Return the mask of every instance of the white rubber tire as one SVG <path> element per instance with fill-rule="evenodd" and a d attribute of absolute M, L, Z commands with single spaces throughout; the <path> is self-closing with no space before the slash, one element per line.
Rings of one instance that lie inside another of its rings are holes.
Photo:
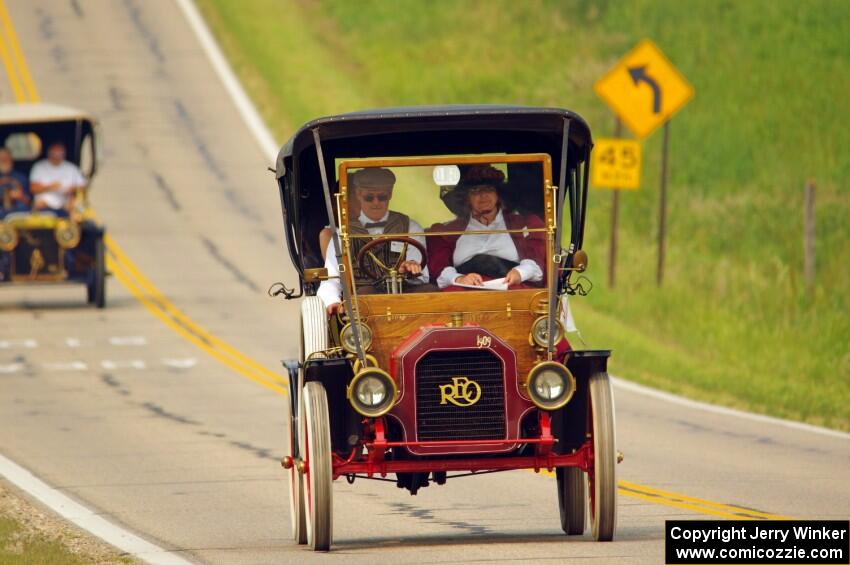
<path fill-rule="evenodd" d="M 301 453 L 305 456 L 307 468 L 303 476 L 306 507 L 306 519 L 308 543 L 315 551 L 328 551 L 331 545 L 333 528 L 332 519 L 333 512 L 332 493 L 333 480 L 329 415 L 326 392 L 322 384 L 316 381 L 311 381 L 304 386 L 302 397 L 304 409 L 304 418 L 300 433 Z"/>
<path fill-rule="evenodd" d="M 616 527 L 617 513 L 616 441 L 614 405 L 613 393 L 607 373 L 597 373 L 591 376 L 589 384 L 594 455 L 594 468 L 589 478 L 590 496 L 589 505 L 593 536 L 598 541 L 612 541 Z"/>
<path fill-rule="evenodd" d="M 303 488 L 301 475 L 294 466 L 289 469 L 285 469 L 287 491 L 289 499 L 291 534 L 292 538 L 300 544 L 305 544 L 307 540 Z M 297 440 L 294 427 L 297 422 L 292 418 L 291 401 L 288 397 L 283 400 L 284 408 L 284 420 L 287 426 L 287 430 L 285 434 L 283 456 L 288 457 L 294 457 L 297 451 Z"/>
<path fill-rule="evenodd" d="M 303 391 L 304 379 L 304 362 L 313 353 L 324 350 L 328 347 L 328 327 L 326 310 L 322 301 L 317 297 L 307 297 L 301 302 L 300 355 L 299 359 L 301 368 L 298 372 L 298 381 L 296 390 Z M 299 481 L 296 486 L 300 502 L 300 529 L 297 533 L 293 532 L 294 539 L 300 544 L 308 544 L 308 538 L 306 520 L 306 505 L 304 483 L 304 477 L 296 472 Z M 298 412 L 294 421 L 294 431 L 303 428 L 304 416 L 304 399 L 303 392 L 297 402 Z M 293 433 L 296 444 L 300 445 L 299 434 Z M 299 457 L 305 458 L 306 454 L 299 449 Z"/>

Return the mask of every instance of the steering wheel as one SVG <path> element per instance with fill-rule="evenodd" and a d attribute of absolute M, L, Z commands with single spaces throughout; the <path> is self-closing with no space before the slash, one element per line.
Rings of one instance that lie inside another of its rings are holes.
<path fill-rule="evenodd" d="M 424 246 L 418 241 L 409 237 L 401 236 L 389 236 L 371 240 L 362 247 L 357 255 L 357 263 L 361 272 L 371 279 L 376 281 L 388 275 L 392 271 L 397 271 L 403 261 L 405 261 L 408 246 L 412 246 L 420 252 L 422 258 L 421 266 L 424 270 L 427 264 L 427 252 Z M 386 245 L 393 242 L 403 243 L 403 247 L 395 264 L 391 267 L 384 264 L 372 251 L 375 248 L 382 245 Z M 370 263 L 376 265 L 382 272 L 376 272 Z M 365 260 L 367 256 L 371 258 L 373 262 L 368 262 Z"/>

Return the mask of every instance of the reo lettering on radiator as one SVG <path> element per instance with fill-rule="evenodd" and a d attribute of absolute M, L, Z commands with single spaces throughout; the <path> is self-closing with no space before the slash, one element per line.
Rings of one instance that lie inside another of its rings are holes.
<path fill-rule="evenodd" d="M 479 384 L 465 377 L 452 377 L 452 383 L 439 385 L 441 396 L 440 404 L 442 405 L 448 402 L 460 407 L 468 407 L 476 404 L 481 397 L 481 388 Z"/>

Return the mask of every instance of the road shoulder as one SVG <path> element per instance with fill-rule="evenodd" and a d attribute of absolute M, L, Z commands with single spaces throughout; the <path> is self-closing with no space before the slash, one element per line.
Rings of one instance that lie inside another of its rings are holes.
<path fill-rule="evenodd" d="M 120 564 L 125 565 L 139 562 L 110 545 L 80 530 L 61 518 L 32 501 L 4 479 L 0 478 L 0 561 L 15 563 L 40 562 L 93 564 L 104 565 Z"/>

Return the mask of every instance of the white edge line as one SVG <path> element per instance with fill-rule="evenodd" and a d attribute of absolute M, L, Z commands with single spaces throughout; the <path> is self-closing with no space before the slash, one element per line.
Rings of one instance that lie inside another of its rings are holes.
<path fill-rule="evenodd" d="M 617 388 L 682 406 L 720 415 L 736 417 L 753 421 L 775 425 L 787 428 L 846 440 L 850 440 L 850 433 L 840 431 L 794 421 L 758 414 L 752 413 L 693 400 L 670 393 L 664 392 L 620 378 L 611 376 L 612 381 Z"/>
<path fill-rule="evenodd" d="M 192 0 L 176 0 L 201 44 L 216 72 L 219 76 L 249 129 L 268 158 L 276 160 L 278 146 L 266 125 L 230 67 Z M 843 439 L 850 439 L 850 434 L 817 426 L 718 406 L 692 400 L 618 378 L 612 377 L 614 384 L 619 388 L 672 403 L 713 413 L 730 416 Z"/>
<path fill-rule="evenodd" d="M 186 19 L 228 93 L 231 97 L 239 113 L 254 136 L 266 158 L 270 160 L 272 165 L 276 163 L 279 146 L 251 100 L 246 93 L 223 54 L 196 6 L 192 0 L 176 0 Z"/>
<path fill-rule="evenodd" d="M 183 565 L 191 562 L 165 549 L 151 543 L 100 516 L 94 511 L 73 500 L 66 495 L 42 481 L 26 469 L 0 454 L 0 474 L 13 484 L 33 497 L 63 518 L 132 556 L 153 565 Z"/>

